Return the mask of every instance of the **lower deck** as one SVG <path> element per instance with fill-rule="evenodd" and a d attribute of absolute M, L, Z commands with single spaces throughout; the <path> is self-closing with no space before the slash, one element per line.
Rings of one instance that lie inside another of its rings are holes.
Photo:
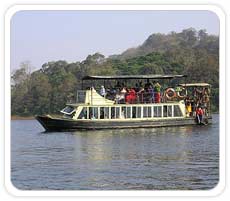
<path fill-rule="evenodd" d="M 196 119 L 192 117 L 180 118 L 175 118 L 147 120 L 130 119 L 122 120 L 98 120 L 77 120 L 58 118 L 54 118 L 47 116 L 37 116 L 36 118 L 43 126 L 46 130 L 47 131 L 67 131 L 82 130 L 82 129 L 86 130 L 107 129 L 112 129 L 133 128 L 152 128 L 157 127 L 178 126 L 193 125 L 197 125 L 197 123 Z M 209 124 L 213 121 L 211 117 L 208 117 L 203 120 L 202 126 L 203 125 Z"/>

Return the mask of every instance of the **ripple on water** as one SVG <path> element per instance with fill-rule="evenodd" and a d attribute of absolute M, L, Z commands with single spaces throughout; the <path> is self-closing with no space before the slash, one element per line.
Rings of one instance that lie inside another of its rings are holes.
<path fill-rule="evenodd" d="M 12 157 L 11 159 L 12 167 L 11 171 L 13 184 L 20 189 L 42 190 L 42 189 L 65 190 L 147 190 L 168 190 L 172 189 L 183 190 L 204 190 L 214 188 L 219 180 L 219 134 L 218 115 L 214 115 L 214 124 L 210 126 L 199 127 L 195 126 L 158 128 L 150 129 L 133 129 L 89 131 L 79 131 L 72 133 L 42 133 L 42 127 L 35 121 L 12 121 L 11 127 L 12 129 L 11 137 L 12 141 L 11 151 Z"/>

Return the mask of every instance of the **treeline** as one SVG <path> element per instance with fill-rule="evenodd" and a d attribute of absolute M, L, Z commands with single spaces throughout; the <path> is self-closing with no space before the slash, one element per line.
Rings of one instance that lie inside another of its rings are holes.
<path fill-rule="evenodd" d="M 205 30 L 197 31 L 191 28 L 178 33 L 173 32 L 169 34 L 152 34 L 140 47 L 129 49 L 120 55 L 114 55 L 108 58 L 101 54 L 97 53 L 90 55 L 82 62 L 68 63 L 65 61 L 59 61 L 44 63 L 40 69 L 31 73 L 30 70 L 30 63 L 26 62 L 22 63 L 19 69 L 12 74 L 11 97 L 11 106 L 12 115 L 28 116 L 30 115 L 50 113 L 53 114 L 58 113 L 60 109 L 64 107 L 66 102 L 75 95 L 76 90 L 81 88 L 81 78 L 86 75 L 115 75 L 144 74 L 188 74 L 187 82 L 209 82 L 212 86 L 212 107 L 214 111 L 218 111 L 219 105 L 219 37 L 207 34 Z"/>

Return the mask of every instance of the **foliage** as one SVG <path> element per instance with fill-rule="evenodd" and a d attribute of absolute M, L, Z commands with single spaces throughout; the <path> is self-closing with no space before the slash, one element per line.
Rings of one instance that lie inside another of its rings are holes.
<path fill-rule="evenodd" d="M 26 62 L 22 63 L 19 69 L 13 73 L 12 78 L 11 94 L 12 114 L 21 116 L 50 113 L 58 113 L 59 110 L 64 107 L 66 102 L 74 97 L 76 90 L 81 88 L 81 78 L 86 75 L 112 75 L 149 74 L 188 74 L 187 82 L 209 82 L 212 86 L 212 94 L 213 110 L 218 110 L 219 104 L 219 36 L 208 35 L 205 30 L 201 30 L 197 31 L 193 28 L 189 28 L 179 33 L 172 32 L 168 34 L 152 34 L 143 44 L 136 48 L 132 48 L 127 50 L 120 55 L 114 55 L 108 58 L 99 53 L 88 55 L 86 59 L 82 62 L 68 63 L 65 61 L 54 61 L 43 64 L 40 70 L 30 73 L 30 63 Z"/>

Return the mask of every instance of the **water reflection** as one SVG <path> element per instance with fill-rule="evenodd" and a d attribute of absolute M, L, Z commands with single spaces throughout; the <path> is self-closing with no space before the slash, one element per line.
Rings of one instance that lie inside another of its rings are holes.
<path fill-rule="evenodd" d="M 187 127 L 175 127 L 167 128 L 138 129 L 108 130 L 74 132 L 76 146 L 75 153 L 76 166 L 85 161 L 89 172 L 94 172 L 90 181 L 92 180 L 103 183 L 108 180 L 117 183 L 111 179 L 111 175 L 115 175 L 119 178 L 121 183 L 126 181 L 122 180 L 127 176 L 136 178 L 141 174 L 143 180 L 156 183 L 165 181 L 172 188 L 178 188 L 177 184 L 182 188 L 184 188 L 182 184 L 186 182 L 193 184 L 198 184 L 201 179 L 195 174 L 194 176 L 194 171 L 199 174 L 199 169 L 193 168 L 194 160 L 202 160 L 204 156 L 202 152 L 197 152 L 198 149 L 202 149 L 202 144 L 206 138 L 200 138 L 201 142 L 197 142 L 194 138 L 195 134 L 202 132 L 205 136 L 205 129 L 201 128 Z M 153 185 L 147 185 L 149 189 L 160 189 L 161 187 Z M 142 184 L 132 184 L 134 189 L 144 188 L 139 186 Z M 111 183 L 107 188 L 112 189 Z"/>

